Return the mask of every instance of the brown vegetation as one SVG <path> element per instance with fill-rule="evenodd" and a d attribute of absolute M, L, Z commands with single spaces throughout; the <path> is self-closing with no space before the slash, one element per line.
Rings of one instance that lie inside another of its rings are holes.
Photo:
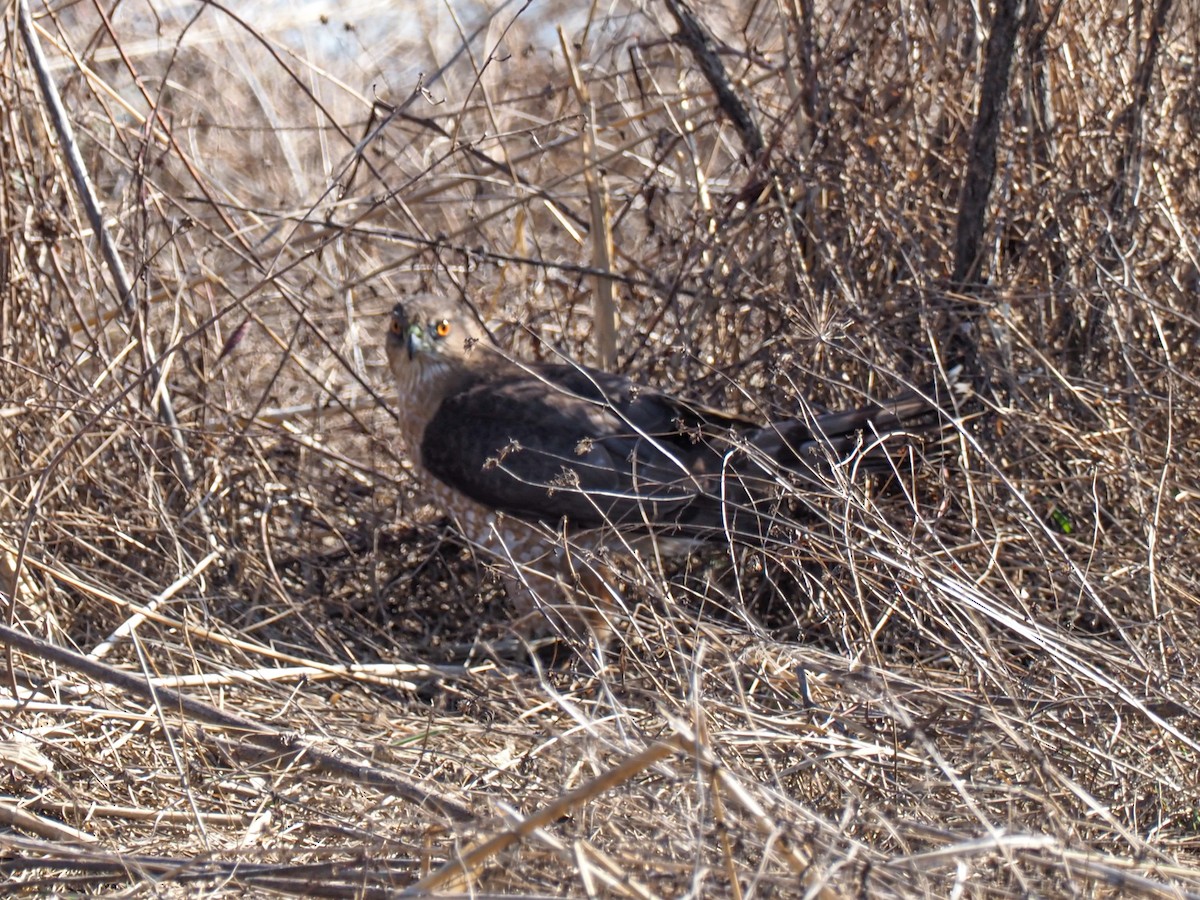
<path fill-rule="evenodd" d="M 301 895 L 382 896 L 407 888 L 487 896 L 818 896 L 1199 895 L 1200 570 L 1200 227 L 1200 22 L 1188 4 L 1008 3 L 947 3 L 609 4 L 590 18 L 581 4 L 452 5 L 396 15 L 369 3 L 322 20 L 306 6 L 145 3 L 32 5 L 31 34 L 7 6 L 0 102 L 0 577 L 6 665 L 0 692 L 0 870 L 31 894 L 125 888 L 129 893 L 271 891 Z M 393 298 L 418 289 L 464 299 L 520 354 L 606 360 L 644 380 L 765 419 L 892 394 L 965 358 L 977 389 L 949 458 L 878 494 L 849 482 L 820 500 L 787 493 L 767 542 L 628 573 L 626 620 L 609 652 L 551 672 L 495 653 L 509 621 L 494 575 L 419 498 L 395 440 L 381 340 Z M 72 140 L 105 211 L 95 222 L 68 162 Z M 71 133 L 60 132 L 38 68 L 57 86 Z M 988 36 L 1005 11 L 1017 16 L 1012 48 Z"/>

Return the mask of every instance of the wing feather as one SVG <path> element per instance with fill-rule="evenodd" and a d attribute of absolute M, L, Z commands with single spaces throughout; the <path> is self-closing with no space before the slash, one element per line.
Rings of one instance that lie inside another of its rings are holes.
<path fill-rule="evenodd" d="M 571 366 L 543 366 L 478 381 L 443 401 L 426 429 L 421 447 L 423 465 L 437 478 L 476 501 L 518 517 L 555 523 L 565 516 L 573 525 L 589 527 L 605 524 L 663 523 L 706 492 L 703 478 L 720 455 L 694 437 L 711 423 L 669 396 L 640 387 L 622 377 Z"/>

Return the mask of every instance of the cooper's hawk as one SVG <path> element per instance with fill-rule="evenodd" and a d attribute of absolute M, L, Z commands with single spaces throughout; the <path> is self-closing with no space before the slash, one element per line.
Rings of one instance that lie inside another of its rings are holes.
<path fill-rule="evenodd" d="M 836 459 L 863 469 L 889 469 L 913 432 L 941 427 L 940 412 L 919 392 L 909 392 L 877 406 L 762 424 L 698 405 L 618 376 L 574 364 L 525 364 L 509 358 L 488 342 L 473 320 L 447 301 L 422 296 L 395 305 L 390 322 L 386 353 L 399 390 L 401 432 L 423 482 L 471 544 L 507 564 L 509 593 L 523 607 L 584 609 L 559 620 L 605 632 L 604 613 L 614 589 L 602 562 L 613 547 L 626 553 L 648 546 L 683 546 L 700 541 L 753 539 L 783 470 L 793 479 L 823 485 Z M 580 581 L 594 604 L 576 604 L 573 594 Z"/>

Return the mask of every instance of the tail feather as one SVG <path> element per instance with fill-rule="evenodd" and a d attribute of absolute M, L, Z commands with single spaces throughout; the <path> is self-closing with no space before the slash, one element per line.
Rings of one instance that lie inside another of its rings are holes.
<path fill-rule="evenodd" d="M 773 423 L 751 437 L 750 444 L 785 469 L 815 478 L 826 479 L 836 464 L 851 460 L 859 471 L 888 471 L 915 446 L 937 451 L 954 425 L 954 416 L 935 400 L 939 393 L 937 385 L 929 385 L 923 390 L 910 390 L 886 401 L 850 410 Z M 951 388 L 957 394 L 966 389 L 953 380 L 957 372 L 951 371 Z"/>
<path fill-rule="evenodd" d="M 785 420 L 739 434 L 735 451 L 725 443 L 717 443 L 718 454 L 698 454 L 697 461 L 721 464 L 719 469 L 705 469 L 702 475 L 711 487 L 670 512 L 669 521 L 656 521 L 658 534 L 686 542 L 738 539 L 762 540 L 772 520 L 779 493 L 774 490 L 781 469 L 810 484 L 815 494 L 828 496 L 830 477 L 843 463 L 857 472 L 894 472 L 905 455 L 919 449 L 923 458 L 942 454 L 960 418 L 944 389 L 932 385 L 924 390 L 908 391 L 889 400 L 848 411 Z M 954 394 L 966 391 L 951 379 Z"/>

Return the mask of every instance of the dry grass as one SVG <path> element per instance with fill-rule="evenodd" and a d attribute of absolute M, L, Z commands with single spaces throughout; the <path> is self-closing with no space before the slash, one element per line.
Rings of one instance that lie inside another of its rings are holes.
<path fill-rule="evenodd" d="M 1200 896 L 1200 691 L 1200 482 L 1198 38 L 1195 8 L 1172 9 L 1151 66 L 1152 9 L 1069 1 L 1021 24 L 984 243 L 982 288 L 952 288 L 954 229 L 987 34 L 966 3 L 873 3 L 771 4 L 700 9 L 767 149 L 755 167 L 661 4 L 614 4 L 592 17 L 570 3 L 396 13 L 382 3 L 320 21 L 312 4 L 231 15 L 215 7 L 149 0 L 116 6 L 109 24 L 88 4 L 34 5 L 41 42 L 134 292 L 123 301 L 84 208 L 9 5 L 0 95 L 6 127 L 0 140 L 0 590 L 10 599 L 1 725 L 0 869 L 27 893 L 391 895 L 405 888 L 487 896 L 1066 896 Z M 767 544 L 629 572 L 627 617 L 609 654 L 550 672 L 492 655 L 509 622 L 495 578 L 420 500 L 394 433 L 379 337 L 394 296 L 419 289 L 467 299 L 523 354 L 596 360 L 606 353 L 592 304 L 611 290 L 617 301 L 616 365 L 642 379 L 762 417 L 794 415 L 802 397 L 834 407 L 935 376 L 965 339 L 985 376 L 952 458 L 875 497 L 847 484 L 832 501 L 790 497 Z"/>

